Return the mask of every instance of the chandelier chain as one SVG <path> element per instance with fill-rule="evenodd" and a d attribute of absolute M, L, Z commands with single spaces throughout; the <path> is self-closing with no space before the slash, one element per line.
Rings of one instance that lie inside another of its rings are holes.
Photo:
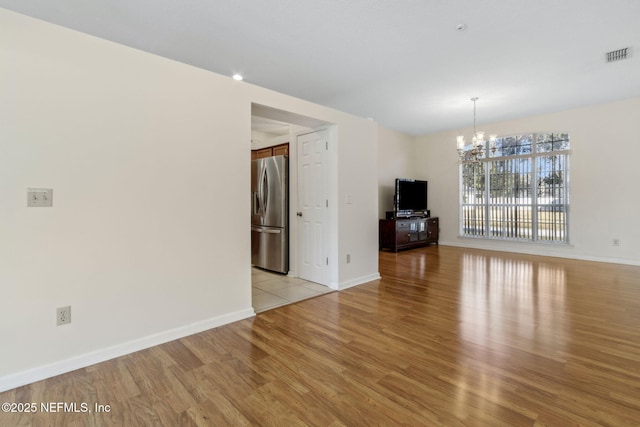
<path fill-rule="evenodd" d="M 473 101 L 474 109 L 474 117 L 473 128 L 473 132 L 474 136 L 477 135 L 476 124 L 476 102 L 478 99 L 478 97 L 475 97 L 471 99 Z"/>

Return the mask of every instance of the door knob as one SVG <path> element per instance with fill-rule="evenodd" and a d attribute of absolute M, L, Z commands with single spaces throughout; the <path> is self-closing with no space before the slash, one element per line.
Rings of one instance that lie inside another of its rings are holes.
<path fill-rule="evenodd" d="M 298 213 L 297 211 L 297 216 L 300 217 L 304 216 L 303 215 L 303 213 L 299 211 Z"/>

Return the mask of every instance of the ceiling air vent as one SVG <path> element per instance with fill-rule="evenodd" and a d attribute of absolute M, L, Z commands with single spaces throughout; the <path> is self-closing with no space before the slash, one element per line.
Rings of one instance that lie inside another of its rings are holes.
<path fill-rule="evenodd" d="M 620 49 L 612 51 L 606 53 L 607 61 L 608 62 L 612 62 L 620 60 L 627 59 L 629 54 L 629 48 L 622 48 L 624 49 Z"/>

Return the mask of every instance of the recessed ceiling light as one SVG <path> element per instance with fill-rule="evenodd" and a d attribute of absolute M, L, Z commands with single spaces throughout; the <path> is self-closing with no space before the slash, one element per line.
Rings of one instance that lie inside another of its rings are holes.
<path fill-rule="evenodd" d="M 235 73 L 232 77 L 234 80 L 241 81 L 243 80 L 243 76 L 242 75 Z"/>

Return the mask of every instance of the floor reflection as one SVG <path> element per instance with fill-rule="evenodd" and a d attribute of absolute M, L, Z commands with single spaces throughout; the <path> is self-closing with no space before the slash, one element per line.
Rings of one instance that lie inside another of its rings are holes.
<path fill-rule="evenodd" d="M 566 270 L 561 264 L 536 263 L 525 260 L 499 258 L 480 254 L 465 254 L 461 260 L 461 286 L 459 310 L 459 332 L 461 346 L 467 348 L 461 353 L 473 356 L 460 361 L 465 370 L 459 373 L 458 381 L 465 382 L 471 377 L 480 382 L 473 387 L 480 387 L 484 396 L 491 396 L 504 386 L 495 369 L 483 373 L 483 367 L 507 364 L 515 351 L 523 351 L 562 362 L 570 335 L 570 321 L 567 317 Z M 467 388 L 463 383 L 458 392 L 459 405 L 465 405 Z M 477 374 L 469 376 L 467 370 L 472 370 Z"/>
<path fill-rule="evenodd" d="M 461 302 L 460 306 L 461 331 L 464 338 L 480 343 L 484 343 L 493 340 L 497 342 L 508 341 L 520 337 L 529 340 L 538 336 L 545 339 L 558 334 L 548 334 L 552 331 L 559 332 L 565 329 L 567 319 L 561 314 L 565 313 L 566 279 L 565 269 L 560 265 L 554 265 L 517 260 L 511 260 L 476 254 L 465 254 L 462 259 L 461 278 Z M 500 335 L 507 330 L 508 336 Z"/>

